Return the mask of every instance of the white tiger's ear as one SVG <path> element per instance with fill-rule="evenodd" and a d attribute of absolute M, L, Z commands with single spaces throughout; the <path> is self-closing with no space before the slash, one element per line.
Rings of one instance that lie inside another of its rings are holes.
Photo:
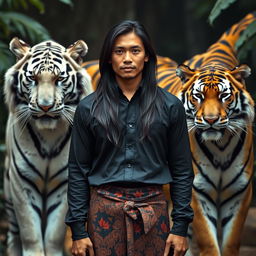
<path fill-rule="evenodd" d="M 82 40 L 79 40 L 74 43 L 67 48 L 67 52 L 77 63 L 81 64 L 83 60 L 82 57 L 86 55 L 88 51 L 88 47 L 86 43 Z"/>
<path fill-rule="evenodd" d="M 235 67 L 236 68 L 232 70 L 231 73 L 236 79 L 240 80 L 249 76 L 250 76 L 251 72 L 251 68 L 247 65 L 246 64 L 242 64 L 242 65 Z"/>
<path fill-rule="evenodd" d="M 25 56 L 23 55 L 26 55 L 30 49 L 31 48 L 28 44 L 21 40 L 16 37 L 12 39 L 9 45 L 9 48 L 14 54 L 17 58 L 17 60 L 19 60 Z"/>
<path fill-rule="evenodd" d="M 181 79 L 182 83 L 184 83 L 194 75 L 195 71 L 196 70 L 191 69 L 189 66 L 182 64 L 181 65 L 180 64 L 176 70 L 176 75 Z"/>

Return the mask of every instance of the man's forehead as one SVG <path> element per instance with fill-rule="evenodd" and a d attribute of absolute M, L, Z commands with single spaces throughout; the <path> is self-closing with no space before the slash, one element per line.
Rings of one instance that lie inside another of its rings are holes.
<path fill-rule="evenodd" d="M 143 47 L 143 43 L 139 36 L 138 36 L 133 32 L 130 33 L 118 36 L 115 41 L 113 46 L 116 47 Z"/>

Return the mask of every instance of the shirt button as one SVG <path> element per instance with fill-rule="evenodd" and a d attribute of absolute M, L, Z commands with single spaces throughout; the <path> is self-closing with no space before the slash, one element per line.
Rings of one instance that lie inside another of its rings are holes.
<path fill-rule="evenodd" d="M 130 164 L 128 164 L 127 167 L 130 168 L 133 166 Z"/>
<path fill-rule="evenodd" d="M 131 124 L 127 125 L 131 128 L 133 128 L 133 124 Z"/>

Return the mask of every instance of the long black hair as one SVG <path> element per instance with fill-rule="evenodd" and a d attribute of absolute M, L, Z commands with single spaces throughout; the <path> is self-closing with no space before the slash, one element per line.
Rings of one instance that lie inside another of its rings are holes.
<path fill-rule="evenodd" d="M 123 128 L 118 117 L 119 93 L 115 79 L 115 75 L 110 62 L 113 48 L 115 41 L 118 36 L 133 32 L 141 39 L 145 49 L 145 53 L 148 57 L 148 61 L 144 63 L 144 68 L 142 72 L 140 103 L 139 123 L 137 124 L 140 130 L 140 139 L 143 139 L 148 136 L 150 126 L 154 120 L 154 119 L 158 111 L 160 114 L 161 100 L 161 96 L 157 87 L 156 74 L 156 60 L 157 62 L 156 54 L 152 46 L 150 38 L 143 25 L 136 21 L 125 20 L 119 24 L 115 25 L 108 33 L 104 41 L 100 56 L 99 65 L 101 76 L 95 95 L 95 99 L 91 110 L 92 116 L 96 118 L 106 131 L 109 140 L 116 145 L 120 145 L 122 132 Z"/>

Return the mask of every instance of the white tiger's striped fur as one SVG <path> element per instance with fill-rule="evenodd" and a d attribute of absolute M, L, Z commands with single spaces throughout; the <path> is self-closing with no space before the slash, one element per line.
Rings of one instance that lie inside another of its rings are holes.
<path fill-rule="evenodd" d="M 15 37 L 10 43 L 10 48 L 17 58 L 17 63 L 6 72 L 4 88 L 5 100 L 9 110 L 9 115 L 6 130 L 6 136 L 7 154 L 5 164 L 6 170 L 4 184 L 4 190 L 6 202 L 6 209 L 9 217 L 8 246 L 8 255 L 13 256 L 58 256 L 63 255 L 63 244 L 65 233 L 64 219 L 67 207 L 66 199 L 67 183 L 67 167 L 72 120 L 75 109 L 81 98 L 92 92 L 91 81 L 86 71 L 80 67 L 81 58 L 87 53 L 87 45 L 81 40 L 76 42 L 67 49 L 54 41 L 46 41 L 32 47 Z"/>

